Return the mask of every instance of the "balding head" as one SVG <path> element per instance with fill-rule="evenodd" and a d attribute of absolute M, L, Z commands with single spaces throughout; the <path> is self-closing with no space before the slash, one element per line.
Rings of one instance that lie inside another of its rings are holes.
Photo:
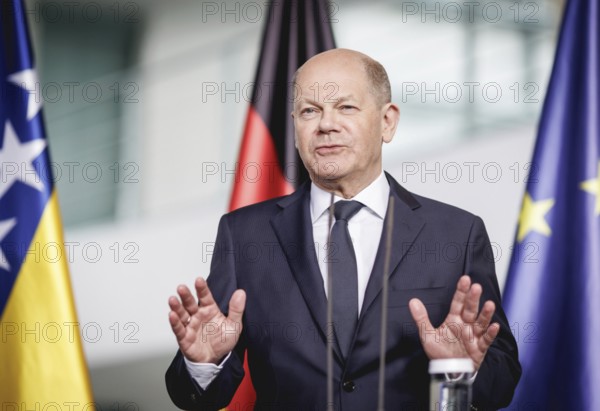
<path fill-rule="evenodd" d="M 391 102 L 391 88 L 388 76 L 386 70 L 379 62 L 360 52 L 348 49 L 337 48 L 329 50 L 316 55 L 305 62 L 295 73 L 292 80 L 295 85 L 305 67 L 309 67 L 315 65 L 323 65 L 340 64 L 344 65 L 350 69 L 354 66 L 362 69 L 369 83 L 369 90 L 375 98 L 378 105 L 382 106 L 387 103 Z"/>

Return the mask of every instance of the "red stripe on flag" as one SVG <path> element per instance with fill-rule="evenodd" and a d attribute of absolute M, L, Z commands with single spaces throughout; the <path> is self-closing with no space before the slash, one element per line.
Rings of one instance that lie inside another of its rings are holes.
<path fill-rule="evenodd" d="M 244 354 L 244 369 L 245 375 L 237 389 L 234 396 L 228 406 L 225 410 L 234 411 L 252 410 L 256 401 L 256 393 L 252 383 L 248 366 L 247 353 Z"/>
<path fill-rule="evenodd" d="M 283 176 L 272 137 L 268 129 L 259 114 L 250 106 L 247 118 L 235 175 L 235 182 L 231 198 L 229 209 L 234 210 L 238 208 L 275 197 L 288 194 L 294 191 L 293 187 Z M 247 354 L 245 354 L 244 363 L 245 375 L 228 407 L 231 410 L 242 410 L 251 409 L 250 405 L 255 404 L 256 394 L 250 376 L 247 359 Z"/>
<path fill-rule="evenodd" d="M 247 118 L 240 153 L 236 167 L 235 180 L 229 208 L 233 210 L 247 205 L 292 193 L 295 188 L 284 178 L 273 140 L 269 130 L 258 113 L 250 106 Z"/>

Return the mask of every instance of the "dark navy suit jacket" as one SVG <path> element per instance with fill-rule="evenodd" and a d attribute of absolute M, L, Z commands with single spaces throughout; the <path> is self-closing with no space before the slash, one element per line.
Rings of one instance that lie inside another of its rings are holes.
<path fill-rule="evenodd" d="M 246 291 L 247 301 L 240 341 L 219 375 L 204 392 L 190 377 L 181 354 L 177 354 L 166 374 L 167 389 L 174 403 L 180 408 L 190 410 L 218 410 L 229 403 L 243 375 L 243 356 L 247 349 L 251 377 L 257 393 L 256 410 L 326 410 L 326 297 L 313 240 L 309 205 L 311 184 L 305 184 L 293 194 L 240 209 L 223 216 L 220 222 L 208 283 L 216 300 L 225 313 L 231 295 L 238 287 Z M 487 353 L 473 386 L 473 405 L 479 409 L 496 409 L 508 405 L 521 374 L 516 345 L 500 302 L 500 294 L 494 268 L 494 259 L 484 224 L 480 218 L 460 209 L 412 194 L 387 175 L 394 204 L 393 248 L 389 276 L 388 326 L 386 362 L 386 410 L 428 410 L 429 377 L 427 369 L 428 363 L 408 308 L 408 301 L 415 296 L 426 305 L 433 326 L 441 324 L 447 314 L 459 277 L 466 273 L 483 288 L 482 302 L 492 300 L 497 305 L 494 320 L 501 325 L 500 334 Z M 337 411 L 368 411 L 376 409 L 380 350 L 381 292 L 385 242 L 381 241 L 364 300 L 352 346 L 347 358 L 342 356 L 338 347 L 334 344 L 334 395 Z M 232 410 L 247 410 L 243 404 L 234 404 Z"/>

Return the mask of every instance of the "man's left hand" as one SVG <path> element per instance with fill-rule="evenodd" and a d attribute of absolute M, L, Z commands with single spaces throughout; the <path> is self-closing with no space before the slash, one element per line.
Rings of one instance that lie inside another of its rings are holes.
<path fill-rule="evenodd" d="M 487 300 L 479 313 L 479 304 L 482 293 L 482 287 L 478 284 L 472 284 L 469 276 L 465 275 L 460 278 L 451 304 L 449 313 L 440 327 L 434 329 L 431 323 L 425 306 L 418 298 L 410 299 L 409 308 L 419 330 L 419 335 L 425 352 L 430 359 L 457 358 L 470 358 L 473 362 L 476 371 L 480 368 L 487 351 L 500 331 L 499 323 L 490 323 L 495 310 L 495 303 Z"/>

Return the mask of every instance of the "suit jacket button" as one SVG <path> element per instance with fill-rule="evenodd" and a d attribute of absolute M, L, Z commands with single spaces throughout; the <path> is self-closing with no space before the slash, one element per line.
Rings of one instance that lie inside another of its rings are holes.
<path fill-rule="evenodd" d="M 344 381 L 342 385 L 343 390 L 347 392 L 351 392 L 355 390 L 356 386 L 356 384 L 352 381 Z"/>

